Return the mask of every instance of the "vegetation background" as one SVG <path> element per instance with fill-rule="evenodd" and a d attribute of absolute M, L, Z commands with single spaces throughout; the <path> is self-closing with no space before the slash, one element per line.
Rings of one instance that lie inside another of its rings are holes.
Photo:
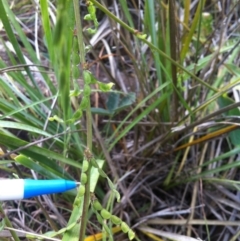
<path fill-rule="evenodd" d="M 134 230 L 137 240 L 214 240 L 229 241 L 240 240 L 240 223 L 239 160 L 240 143 L 239 120 L 239 83 L 240 79 L 239 56 L 240 1 L 236 0 L 175 0 L 144 1 L 126 0 L 72 1 L 58 1 L 0 0 L 0 143 L 1 151 L 0 172 L 1 178 L 38 178 L 50 179 L 61 178 L 80 181 L 84 151 L 89 147 L 100 168 L 93 168 L 90 174 L 90 188 L 104 208 L 121 218 Z M 39 240 L 42 234 L 45 240 L 78 240 L 80 224 L 76 221 L 82 217 L 87 223 L 85 240 L 128 240 L 127 235 L 109 221 L 97 219 L 91 206 L 87 214 L 81 214 L 82 208 L 72 210 L 77 190 L 65 194 L 40 197 L 32 200 L 8 202 L 1 205 L 0 213 L 2 230 L 0 240 Z M 90 105 L 85 108 L 81 103 L 86 93 L 81 94 L 87 83 L 82 70 L 86 70 L 99 81 L 91 85 Z M 96 6 L 96 20 L 92 16 L 84 20 L 84 16 L 89 13 L 88 5 Z M 114 184 L 109 186 L 101 174 L 102 168 Z M 114 191 L 115 186 L 121 195 L 120 202 L 116 202 Z M 73 36 L 77 36 L 80 50 L 73 47 Z M 80 62 L 74 62 L 73 55 L 80 55 Z M 115 83 L 112 89 L 102 83 Z M 80 77 L 74 75 L 76 69 L 80 70 Z M 76 9 L 80 9 L 80 18 L 76 14 Z M 73 216 L 78 219 L 71 223 Z"/>

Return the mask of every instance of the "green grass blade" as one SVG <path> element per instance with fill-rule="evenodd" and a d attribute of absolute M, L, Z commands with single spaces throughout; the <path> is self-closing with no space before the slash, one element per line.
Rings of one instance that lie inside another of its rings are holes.
<path fill-rule="evenodd" d="M 199 20 L 201 15 L 201 10 L 204 5 L 206 0 L 201 0 L 198 2 L 198 6 L 193 20 L 190 28 L 189 32 L 188 32 L 183 36 L 182 41 L 182 47 L 181 51 L 180 56 L 181 61 L 183 61 L 189 51 L 189 47 L 192 40 L 194 34 L 198 25 Z M 188 6 L 187 4 L 186 6 Z"/>
<path fill-rule="evenodd" d="M 143 103 L 144 103 L 149 99 L 167 86 L 168 86 L 169 82 L 167 82 L 161 86 L 148 96 L 135 108 L 130 113 L 122 122 L 118 127 L 109 140 L 109 143 L 111 143 L 109 146 L 108 151 L 111 151 L 114 146 L 122 137 L 126 135 L 126 133 L 136 125 L 144 116 L 148 114 L 152 111 L 164 101 L 169 97 L 169 93 L 166 93 L 157 99 L 149 106 L 143 111 L 142 110 L 141 114 L 136 117 L 131 123 L 131 124 L 126 127 L 125 128 L 120 134 L 119 131 L 125 122 L 126 121 L 127 121 L 129 117 L 131 117 L 134 112 L 140 107 L 141 107 Z"/>
<path fill-rule="evenodd" d="M 54 64 L 53 44 L 52 35 L 51 24 L 48 9 L 48 1 L 46 0 L 40 0 L 41 11 L 42 25 L 44 30 L 46 42 L 47 44 L 48 51 L 50 58 Z"/>
<path fill-rule="evenodd" d="M 149 30 L 151 38 L 151 42 L 156 46 L 159 46 L 158 39 L 158 35 L 157 37 L 158 31 L 156 31 L 156 22 L 155 17 L 156 19 L 155 12 L 155 2 L 153 1 L 145 1 L 145 22 L 144 26 Z M 157 73 L 157 77 L 158 79 L 159 85 L 163 84 L 162 75 L 161 71 L 160 58 L 159 54 L 154 54 L 153 57 L 154 57 L 154 61 Z"/>
<path fill-rule="evenodd" d="M 81 164 L 69 158 L 66 158 L 59 154 L 54 152 L 47 149 L 36 146 L 31 145 L 33 146 L 28 147 L 29 143 L 25 141 L 21 140 L 17 138 L 0 132 L 0 143 L 12 149 L 12 150 L 17 149 L 19 149 L 18 152 L 22 153 L 22 154 L 32 158 L 39 162 L 43 162 L 44 159 L 44 164 L 47 166 L 52 164 L 51 158 L 52 159 L 57 160 L 65 164 L 79 168 L 81 168 Z M 20 147 L 27 147 L 29 148 L 24 148 L 20 150 Z"/>

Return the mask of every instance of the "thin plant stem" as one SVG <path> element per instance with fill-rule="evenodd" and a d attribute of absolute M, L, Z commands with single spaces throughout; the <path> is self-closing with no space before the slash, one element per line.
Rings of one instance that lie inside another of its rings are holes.
<path fill-rule="evenodd" d="M 90 200 L 90 177 L 91 165 L 89 165 L 89 168 L 86 174 L 88 178 L 88 179 L 85 185 L 85 191 L 83 205 L 81 220 L 81 223 L 79 237 L 79 241 L 84 241 L 85 237 L 87 223 L 88 217 L 88 211 Z"/>
<path fill-rule="evenodd" d="M 178 50 L 177 41 L 177 32 L 175 16 L 175 6 L 174 1 L 176 0 L 170 0 L 169 3 L 169 14 L 170 38 L 170 46 L 171 56 L 173 60 L 177 61 L 178 57 L 177 55 Z M 171 64 L 172 80 L 173 88 L 173 92 L 171 104 L 171 122 L 173 123 L 177 121 L 178 117 L 178 113 L 179 103 L 177 91 L 176 92 L 177 86 L 177 67 L 172 62 Z"/>
<path fill-rule="evenodd" d="M 82 32 L 83 31 L 80 17 L 79 5 L 79 1 L 75 0 L 73 0 L 74 8 L 75 17 L 76 25 L 76 33 L 78 41 L 79 53 L 80 58 L 80 62 L 82 65 L 82 66 L 84 65 L 86 61 L 85 60 L 85 52 L 84 41 L 83 37 Z"/>
<path fill-rule="evenodd" d="M 90 200 L 90 174 L 91 168 L 89 165 L 89 168 L 87 172 L 86 171 L 87 177 L 87 182 L 85 185 L 85 190 L 82 213 L 79 237 L 79 241 L 84 241 L 85 236 L 88 217 L 88 215 L 87 217 Z M 75 0 L 73 0 L 74 5 L 74 9 L 76 24 L 76 31 L 78 42 L 80 58 L 80 62 L 83 70 L 85 67 L 85 62 L 86 64 L 85 57 L 85 49 L 83 37 L 83 31 L 81 22 L 81 18 L 79 8 L 79 1 Z M 87 135 L 87 147 L 90 153 L 91 153 L 92 147 L 92 121 L 90 101 L 89 100 L 86 110 Z"/>

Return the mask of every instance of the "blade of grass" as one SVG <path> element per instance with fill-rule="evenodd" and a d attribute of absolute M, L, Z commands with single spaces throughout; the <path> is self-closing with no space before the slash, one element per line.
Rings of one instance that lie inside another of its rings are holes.
<path fill-rule="evenodd" d="M 49 6 L 48 5 L 48 1 L 46 0 L 40 0 L 40 6 L 41 14 L 42 24 L 44 31 L 47 45 L 48 51 L 50 58 L 54 64 L 55 59 L 54 61 L 53 47 L 52 32 L 51 28 L 51 24 L 48 11 Z"/>
<path fill-rule="evenodd" d="M 169 185 L 169 188 L 171 188 L 174 186 L 184 183 L 186 183 L 198 180 L 203 178 L 207 178 L 207 176 L 212 176 L 213 174 L 217 174 L 221 172 L 221 171 L 225 171 L 230 169 L 233 168 L 238 168 L 240 165 L 240 163 L 238 162 L 231 162 L 233 163 L 224 164 L 218 167 L 213 168 L 215 169 L 206 170 L 208 171 L 203 171 L 199 174 L 195 174 L 190 177 L 184 178 L 184 180 L 178 180 L 178 183 L 174 183 Z M 227 158 L 235 155 L 239 153 L 240 149 L 240 147 L 237 147 L 217 157 L 209 161 L 207 161 L 201 165 L 201 168 L 203 168 L 211 164 Z"/>
<path fill-rule="evenodd" d="M 79 168 L 81 168 L 81 164 L 80 164 L 74 160 L 70 159 L 71 158 L 66 158 L 59 154 L 43 148 L 36 146 L 32 146 L 35 144 L 33 143 L 29 143 L 25 141 L 21 140 L 17 138 L 0 132 L 0 143 L 3 145 L 7 146 L 12 149 L 14 149 L 18 148 L 18 152 L 22 153 L 22 154 L 32 158 L 40 163 L 43 162 L 47 166 L 52 166 L 53 169 L 56 168 L 58 169 L 56 164 L 53 165 L 53 161 L 50 159 L 54 159 L 66 164 Z M 21 148 L 24 147 L 29 147 L 25 149 Z M 63 170 L 59 171 L 63 173 Z"/>
<path fill-rule="evenodd" d="M 177 31 L 175 15 L 176 14 L 175 5 L 173 0 L 169 0 L 169 25 L 170 45 L 170 49 L 171 57 L 174 61 L 178 62 L 178 52 L 177 39 L 178 35 Z M 177 69 L 176 65 L 172 64 L 171 65 L 171 75 L 172 79 L 173 91 L 171 103 L 171 109 L 170 113 L 172 122 L 176 122 L 178 120 L 178 116 L 179 102 L 178 95 L 176 91 L 178 87 L 177 78 Z"/>
<path fill-rule="evenodd" d="M 33 57 L 36 56 L 32 48 L 30 44 L 27 40 L 20 27 L 16 20 L 14 15 L 10 9 L 8 4 L 5 0 L 1 0 L 0 3 L 0 17 L 2 21 L 4 27 L 9 39 L 13 46 L 16 52 L 16 54 L 22 64 L 26 64 L 26 62 L 24 58 L 21 50 L 17 40 L 14 34 L 10 23 L 8 19 L 8 17 L 10 18 L 11 22 L 13 25 L 17 30 L 21 38 L 21 39 L 26 46 L 27 48 L 33 55 L 32 57 Z M 28 67 L 25 67 L 25 69 L 30 79 L 35 86 L 36 88 L 36 84 L 30 71 Z M 36 62 L 37 61 L 36 57 L 35 58 Z"/>
<path fill-rule="evenodd" d="M 111 138 L 115 140 L 112 140 L 108 143 L 112 143 L 109 146 L 108 151 L 111 151 L 115 144 L 123 137 L 135 126 L 138 122 L 152 111 L 158 106 L 160 105 L 160 103 L 167 99 L 169 97 L 169 93 L 165 93 L 148 107 L 143 111 L 142 111 L 140 115 L 139 115 L 126 127 L 125 127 L 123 131 L 116 136 L 115 132 L 116 133 L 118 133 L 121 127 L 128 118 L 128 117 L 132 116 L 130 114 L 122 121 L 122 125 L 121 123 L 113 134 Z M 137 109 L 136 107 L 135 110 Z"/>
<path fill-rule="evenodd" d="M 156 22 L 155 17 L 156 19 L 155 12 L 155 2 L 153 1 L 145 1 L 145 24 L 144 24 L 148 29 L 150 33 L 151 39 L 152 44 L 155 46 L 159 46 L 158 39 L 157 37 L 158 31 L 156 31 Z M 157 63 L 160 63 L 160 58 L 159 54 L 154 54 L 153 56 L 157 74 L 157 77 L 159 85 L 163 84 L 161 68 L 159 64 Z"/>
<path fill-rule="evenodd" d="M 38 164 L 32 160 L 32 159 L 20 154 L 21 155 L 16 156 L 14 159 L 16 162 L 24 166 L 29 169 L 33 170 L 37 173 L 42 175 L 43 176 L 48 179 L 59 179 L 60 177 L 62 178 L 66 178 L 66 176 L 64 174 L 60 176 L 55 174 L 48 169 Z"/>
<path fill-rule="evenodd" d="M 198 25 L 199 20 L 201 15 L 201 11 L 204 5 L 206 0 L 201 0 L 198 2 L 198 6 L 193 19 L 189 32 L 185 33 L 185 34 L 182 39 L 182 46 L 180 56 L 181 63 L 183 61 L 189 51 L 189 47 L 192 40 L 194 34 Z M 189 12 L 188 10 L 189 6 L 188 3 L 184 6 L 186 6 L 186 11 L 185 13 Z M 186 19 L 187 21 L 187 16 Z"/>
<path fill-rule="evenodd" d="M 53 136 L 47 132 L 32 126 L 33 125 L 22 124 L 24 123 L 19 123 L 11 121 L 0 121 L 0 128 L 6 128 L 11 129 L 11 128 L 15 129 L 24 130 L 28 132 L 36 133 L 41 135 L 44 136 L 48 137 Z M 57 140 L 56 138 L 55 140 Z"/>
<path fill-rule="evenodd" d="M 135 112 L 143 106 L 144 106 L 145 103 L 155 95 L 156 95 L 160 92 L 159 91 L 167 87 L 168 84 L 170 84 L 170 82 L 168 82 L 159 87 L 150 94 L 135 107 L 124 119 L 109 139 L 108 142 L 111 143 L 111 144 L 108 149 L 109 153 L 111 151 L 114 146 L 125 134 L 125 131 L 120 137 L 119 132 L 124 124 L 133 114 Z M 149 111 L 153 110 L 152 107 Z"/>
<path fill-rule="evenodd" d="M 123 0 L 119 0 L 121 7 L 124 13 L 129 24 L 132 28 L 134 27 L 133 18 L 132 20 L 132 15 L 130 14 L 129 7 L 127 5 L 127 1 Z"/>

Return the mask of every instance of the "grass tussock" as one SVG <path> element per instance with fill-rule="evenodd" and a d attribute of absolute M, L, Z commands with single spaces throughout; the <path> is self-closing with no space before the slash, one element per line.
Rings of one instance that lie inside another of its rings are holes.
<path fill-rule="evenodd" d="M 0 159 L 0 178 L 23 178 L 56 179 L 61 178 L 79 181 L 86 174 L 88 178 L 84 195 L 80 197 L 77 189 L 62 195 L 45 196 L 20 202 L 15 201 L 2 203 L 0 210 L 3 230 L 0 234 L 0 240 L 38 240 L 38 235 L 43 235 L 45 240 L 66 240 L 86 240 L 123 240 L 132 239 L 134 230 L 136 240 L 225 240 L 229 241 L 240 240 L 239 221 L 239 120 L 239 83 L 240 78 L 239 59 L 239 1 L 171 1 L 94 1 L 56 1 L 41 0 L 40 3 L 0 0 Z M 93 167 L 84 172 L 82 164 L 86 158 Z M 97 198 L 102 208 L 96 211 L 92 204 Z M 108 217 L 108 212 L 117 216 L 120 220 Z M 116 203 L 119 191 L 122 199 Z M 115 225 L 118 220 L 121 227 Z"/>

